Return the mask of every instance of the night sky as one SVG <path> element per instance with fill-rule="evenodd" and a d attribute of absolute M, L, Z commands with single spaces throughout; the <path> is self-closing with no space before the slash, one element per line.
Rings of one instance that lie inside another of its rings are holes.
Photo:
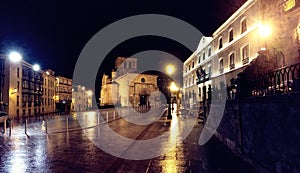
<path fill-rule="evenodd" d="M 82 49 L 91 37 L 104 27 L 111 23 L 129 16 L 141 14 L 161 14 L 173 16 L 183 20 L 193 25 L 205 35 L 210 35 L 246 0 L 210 0 L 205 2 L 199 1 L 173 1 L 165 0 L 137 1 L 133 0 L 127 1 L 64 1 L 45 1 L 27 0 L 13 1 L 0 2 L 0 40 L 2 53 L 7 53 L 11 50 L 17 50 L 21 52 L 26 60 L 32 64 L 39 63 L 43 69 L 49 68 L 55 71 L 57 75 L 60 75 L 72 78 L 74 68 L 77 59 Z M 172 53 L 183 61 L 191 54 L 180 45 L 169 40 L 152 37 L 139 37 L 123 42 L 112 51 L 107 57 L 107 62 L 109 62 L 117 56 L 129 56 L 143 50 L 156 49 Z M 144 41 L 148 44 L 139 44 Z"/>

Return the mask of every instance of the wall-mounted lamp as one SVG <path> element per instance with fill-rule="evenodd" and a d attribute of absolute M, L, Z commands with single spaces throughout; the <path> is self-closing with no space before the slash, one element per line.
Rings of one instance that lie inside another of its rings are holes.
<path fill-rule="evenodd" d="M 13 92 L 10 93 L 13 94 L 14 94 L 18 91 L 16 87 L 15 89 L 14 87 Z"/>

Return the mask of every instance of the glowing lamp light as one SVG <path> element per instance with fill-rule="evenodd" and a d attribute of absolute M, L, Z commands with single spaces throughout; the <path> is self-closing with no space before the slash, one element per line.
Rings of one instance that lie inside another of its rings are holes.
<path fill-rule="evenodd" d="M 272 28 L 268 25 L 259 24 L 259 32 L 260 36 L 265 37 L 266 37 L 270 36 L 272 32 Z"/>
<path fill-rule="evenodd" d="M 50 74 L 47 70 L 46 73 L 48 76 Z"/>
<path fill-rule="evenodd" d="M 22 58 L 21 54 L 17 52 L 11 52 L 9 55 L 9 57 L 10 61 L 15 62 L 19 62 Z"/>
<path fill-rule="evenodd" d="M 180 89 L 176 86 L 175 82 L 172 82 L 170 85 L 170 90 L 174 92 L 178 91 Z"/>
<path fill-rule="evenodd" d="M 35 71 L 39 71 L 40 70 L 40 66 L 38 64 L 34 64 L 36 65 L 33 65 L 33 70 Z"/>
<path fill-rule="evenodd" d="M 167 73 L 169 74 L 173 74 L 175 70 L 174 66 L 172 65 L 168 65 L 166 68 Z"/>
<path fill-rule="evenodd" d="M 261 50 L 263 51 L 268 50 L 264 47 L 262 47 Z"/>
<path fill-rule="evenodd" d="M 88 96 L 92 96 L 93 94 L 94 93 L 90 90 L 88 90 L 87 93 Z"/>
<path fill-rule="evenodd" d="M 11 94 L 15 94 L 18 90 L 17 88 L 14 88 L 11 93 Z"/>

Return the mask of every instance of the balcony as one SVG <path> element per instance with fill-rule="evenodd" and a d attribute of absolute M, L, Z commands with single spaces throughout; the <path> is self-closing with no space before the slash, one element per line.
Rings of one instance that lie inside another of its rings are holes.
<path fill-rule="evenodd" d="M 249 64 L 249 57 L 246 58 L 242 60 L 243 65 L 247 64 L 248 62 Z"/>
<path fill-rule="evenodd" d="M 235 68 L 235 64 L 230 64 L 230 70 L 231 70 Z"/>
<path fill-rule="evenodd" d="M 210 80 L 210 76 L 211 75 L 207 74 L 204 76 L 199 77 L 201 78 L 196 79 L 196 83 L 197 85 L 206 81 Z"/>

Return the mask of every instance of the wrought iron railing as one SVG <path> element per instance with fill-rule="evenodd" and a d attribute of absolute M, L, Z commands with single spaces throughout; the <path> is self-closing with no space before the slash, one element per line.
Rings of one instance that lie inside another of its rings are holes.
<path fill-rule="evenodd" d="M 196 84 L 199 84 L 207 81 L 210 80 L 210 74 L 206 74 L 204 75 L 203 75 L 199 78 L 196 79 Z"/>
<path fill-rule="evenodd" d="M 296 64 L 281 68 L 269 73 L 268 73 L 264 76 L 252 82 L 252 96 L 260 96 L 271 95 L 288 93 L 295 92 L 299 92 L 300 90 L 300 63 L 299 63 L 297 64 Z"/>

